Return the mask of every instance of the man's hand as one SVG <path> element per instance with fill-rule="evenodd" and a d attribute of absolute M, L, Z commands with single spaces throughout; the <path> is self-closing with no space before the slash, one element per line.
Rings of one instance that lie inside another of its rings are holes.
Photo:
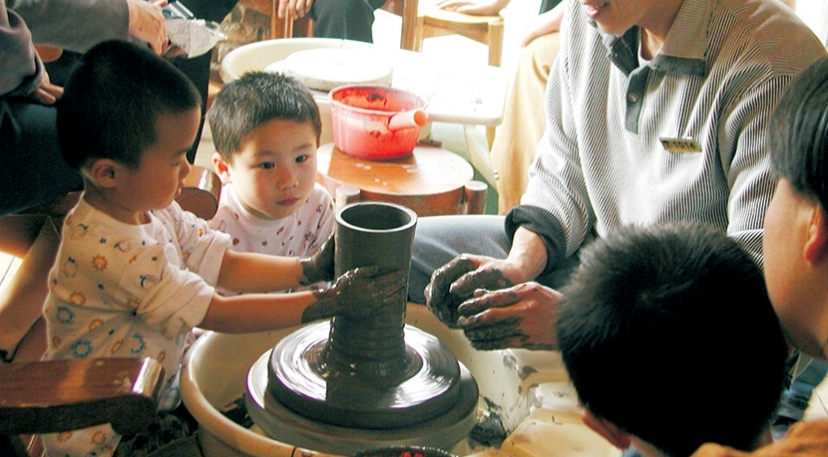
<path fill-rule="evenodd" d="M 471 15 L 484 16 L 497 16 L 503 8 L 507 6 L 510 0 L 442 0 L 437 3 L 438 7 L 442 9 Z"/>
<path fill-rule="evenodd" d="M 424 291 L 427 307 L 443 322 L 450 327 L 456 328 L 459 315 L 457 308 L 464 301 L 473 296 L 474 292 L 479 289 L 496 290 L 513 286 L 517 282 L 515 273 L 509 274 L 510 269 L 506 261 L 487 257 L 464 254 L 457 257 L 442 267 L 434 271 L 429 284 Z"/>
<path fill-rule="evenodd" d="M 142 0 L 127 0 L 127 4 L 129 13 L 129 23 L 128 34 L 134 37 L 149 44 L 155 54 L 161 55 L 166 51 L 169 45 L 165 20 L 163 15 L 162 8 L 167 5 L 168 0 L 160 0 L 153 2 Z"/>
<path fill-rule="evenodd" d="M 52 46 L 44 45 L 35 45 L 35 49 L 42 62 L 52 62 L 56 60 L 61 56 L 63 52 L 62 48 Z"/>
<path fill-rule="evenodd" d="M 44 105 L 53 105 L 63 94 L 64 90 L 62 87 L 51 84 L 48 74 L 44 68 L 43 73 L 43 81 L 39 87 L 29 94 L 29 98 L 35 102 Z"/>
<path fill-rule="evenodd" d="M 407 279 L 401 270 L 384 274 L 377 274 L 378 267 L 361 267 L 349 271 L 340 276 L 332 287 L 319 290 L 315 294 L 319 300 L 304 310 L 302 317 L 303 323 L 339 315 L 354 317 L 364 317 L 374 315 L 383 310 L 400 303 L 405 303 Z"/>
<path fill-rule="evenodd" d="M 488 350 L 514 348 L 552 350 L 557 348 L 557 340 L 555 327 L 557 320 L 558 303 L 561 297 L 559 292 L 534 282 L 528 282 L 506 289 L 491 292 L 480 290 L 475 293 L 475 297 L 462 303 L 457 310 L 460 316 L 456 323 L 477 350 Z"/>
<path fill-rule="evenodd" d="M 277 11 L 278 18 L 291 18 L 295 19 L 304 17 L 310 10 L 313 4 L 313 0 L 279 0 Z"/>
<path fill-rule="evenodd" d="M 335 253 L 335 240 L 333 234 L 325 242 L 321 248 L 312 256 L 299 259 L 304 278 L 299 281 L 301 285 L 308 285 L 316 282 L 330 280 L 334 279 L 335 273 L 334 259 Z"/>

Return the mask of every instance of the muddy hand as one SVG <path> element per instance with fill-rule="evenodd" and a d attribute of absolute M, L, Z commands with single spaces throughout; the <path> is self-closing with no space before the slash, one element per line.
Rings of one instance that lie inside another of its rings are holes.
<path fill-rule="evenodd" d="M 302 321 L 307 322 L 322 318 L 328 318 L 338 315 L 353 317 L 361 317 L 373 315 L 385 308 L 405 301 L 407 279 L 401 270 L 379 275 L 377 267 L 361 267 L 349 271 L 340 276 L 332 287 L 315 291 L 318 301 L 307 308 L 303 314 Z"/>
<path fill-rule="evenodd" d="M 332 280 L 335 275 L 334 263 L 335 245 L 334 237 L 332 234 L 314 255 L 299 259 L 304 277 L 300 279 L 300 284 L 307 285 L 321 281 Z"/>
<path fill-rule="evenodd" d="M 485 291 L 478 291 L 473 298 L 466 301 L 458 307 L 459 318 L 457 323 L 475 348 L 479 350 L 489 350 L 513 348 L 552 350 L 557 348 L 556 326 L 558 304 L 561 294 L 554 290 L 534 282 L 520 284 L 510 288 L 491 292 Z"/>
<path fill-rule="evenodd" d="M 481 289 L 495 290 L 513 286 L 513 282 L 504 276 L 499 266 L 502 261 L 486 257 L 464 254 L 457 257 L 433 273 L 429 284 L 424 291 L 427 306 L 439 319 L 450 327 L 457 328 L 457 307 L 464 301 L 472 296 L 476 290 Z"/>

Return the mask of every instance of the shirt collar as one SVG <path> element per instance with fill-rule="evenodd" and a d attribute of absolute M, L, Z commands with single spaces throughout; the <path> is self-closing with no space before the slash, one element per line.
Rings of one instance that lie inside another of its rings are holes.
<path fill-rule="evenodd" d="M 709 46 L 709 32 L 715 0 L 684 0 L 678 12 L 661 51 L 649 64 L 651 68 L 664 72 L 703 77 L 707 72 L 706 53 Z M 638 67 L 639 33 L 638 27 L 634 26 L 622 36 L 609 35 L 598 31 L 602 36 L 604 44 L 608 52 L 608 58 L 623 72 L 628 75 Z M 595 26 L 594 22 L 590 21 L 591 25 Z"/>

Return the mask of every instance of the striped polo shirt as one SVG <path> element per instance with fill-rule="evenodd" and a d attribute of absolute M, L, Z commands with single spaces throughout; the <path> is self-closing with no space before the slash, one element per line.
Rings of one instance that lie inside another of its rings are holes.
<path fill-rule="evenodd" d="M 638 26 L 621 37 L 603 34 L 588 20 L 578 0 L 565 0 L 567 9 L 562 27 L 561 48 L 549 77 L 546 96 L 547 126 L 529 173 L 530 180 L 520 205 L 507 214 L 506 227 L 511 235 L 521 225 L 543 237 L 549 256 L 546 271 L 552 270 L 560 260 L 578 250 L 588 235 L 603 236 L 623 226 L 690 221 L 715 226 L 738 240 L 761 262 L 762 221 L 774 187 L 765 130 L 776 102 L 792 78 L 827 53 L 813 32 L 786 7 L 775 0 L 684 0 L 659 54 L 648 62 L 640 58 Z"/>

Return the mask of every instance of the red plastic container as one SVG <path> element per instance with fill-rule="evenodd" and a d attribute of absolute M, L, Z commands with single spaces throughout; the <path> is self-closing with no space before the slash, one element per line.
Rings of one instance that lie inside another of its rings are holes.
<path fill-rule="evenodd" d="M 329 92 L 331 108 L 333 137 L 335 146 L 343 153 L 365 159 L 380 160 L 397 158 L 410 154 L 416 146 L 421 126 L 428 122 L 428 117 L 424 110 L 427 104 L 424 98 L 412 92 L 377 85 L 349 85 L 335 88 Z"/>

